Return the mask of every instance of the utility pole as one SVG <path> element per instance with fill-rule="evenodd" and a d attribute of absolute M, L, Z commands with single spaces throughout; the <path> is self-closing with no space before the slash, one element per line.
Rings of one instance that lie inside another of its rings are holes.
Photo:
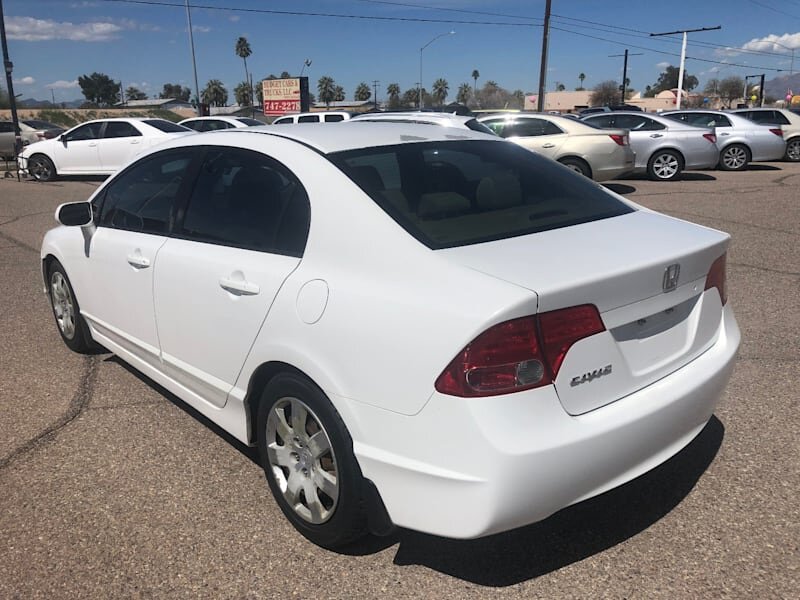
<path fill-rule="evenodd" d="M 374 100 L 374 105 L 376 112 L 378 109 L 378 102 L 377 91 L 377 87 L 380 82 L 379 80 L 373 80 Z"/>
<path fill-rule="evenodd" d="M 659 33 L 650 33 L 651 37 L 665 36 L 668 35 L 682 34 L 682 46 L 678 80 L 678 90 L 676 102 L 676 109 L 679 110 L 681 106 L 686 55 L 687 37 L 687 33 L 720 30 L 722 26 L 715 26 L 713 27 L 706 27 L 693 29 L 681 30 Z"/>
<path fill-rule="evenodd" d="M 0 0 L 0 45 L 2 45 L 3 62 L 5 72 L 12 119 L 15 136 L 15 140 L 14 153 L 16 158 L 22 148 L 22 143 L 21 134 L 17 112 L 16 99 L 13 88 L 12 74 L 13 70 L 13 64 L 9 58 L 2 1 Z M 20 179 L 19 169 L 17 169 L 17 178 Z"/>
<path fill-rule="evenodd" d="M 609 57 L 624 57 L 623 73 L 621 89 L 621 100 L 620 104 L 625 104 L 626 89 L 627 81 L 627 76 L 628 56 L 637 56 L 644 55 L 640 53 L 629 54 L 628 48 L 624 50 L 624 55 L 609 55 Z"/>
<path fill-rule="evenodd" d="M 545 94 L 546 78 L 548 58 L 549 34 L 551 10 L 551 0 L 546 0 L 542 39 L 542 47 L 540 71 L 537 105 L 538 112 L 544 112 L 545 100 Z"/>
<path fill-rule="evenodd" d="M 185 4 L 187 16 L 188 28 L 194 77 L 195 89 L 197 101 L 197 115 L 202 117 L 201 101 L 199 93 L 199 88 L 197 76 L 195 49 L 193 39 L 193 32 L 190 9 L 188 0 L 185 0 Z"/>
<path fill-rule="evenodd" d="M 55 109 L 55 103 L 54 90 L 52 87 L 51 90 L 52 103 Z"/>

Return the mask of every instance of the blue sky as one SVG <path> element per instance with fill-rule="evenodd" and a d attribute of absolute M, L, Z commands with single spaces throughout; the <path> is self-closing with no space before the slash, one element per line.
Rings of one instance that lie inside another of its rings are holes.
<path fill-rule="evenodd" d="M 544 0 L 403 0 L 391 1 L 361 0 L 191 0 L 190 4 L 226 9 L 192 8 L 199 86 L 215 77 L 230 89 L 245 78 L 242 62 L 233 52 L 237 37 L 247 36 L 254 52 L 247 62 L 256 79 L 285 70 L 298 75 L 305 59 L 313 61 L 307 71 L 314 91 L 318 77 L 329 75 L 344 87 L 349 100 L 359 82 L 379 81 L 378 96 L 383 98 L 387 83 L 398 83 L 403 91 L 419 81 L 420 48 L 440 34 L 455 30 L 428 46 L 423 53 L 423 83 L 428 89 L 438 76 L 448 80 L 452 100 L 460 83 L 472 83 L 472 69 L 480 70 L 479 86 L 490 78 L 509 90 L 536 91 L 538 80 Z M 646 33 L 721 25 L 723 30 L 689 34 L 687 71 L 701 79 L 767 72 L 767 79 L 789 73 L 791 48 L 800 48 L 800 0 L 674 0 L 670 3 L 623 0 L 554 0 L 547 89 L 552 90 L 558 82 L 574 90 L 581 72 L 587 75 L 584 85 L 589 88 L 601 81 L 621 78 L 622 59 L 607 56 L 631 49 L 628 73 L 635 90 L 654 83 L 666 64 L 679 64 L 680 38 L 650 38 Z M 149 0 L 145 3 L 98 0 L 4 0 L 4 10 L 17 95 L 49 100 L 52 89 L 58 102 L 81 98 L 77 77 L 97 70 L 154 96 L 167 81 L 192 87 L 192 70 L 183 0 Z M 258 12 L 230 9 L 347 15 L 372 18 L 349 18 Z M 800 71 L 800 51 L 794 68 Z"/>

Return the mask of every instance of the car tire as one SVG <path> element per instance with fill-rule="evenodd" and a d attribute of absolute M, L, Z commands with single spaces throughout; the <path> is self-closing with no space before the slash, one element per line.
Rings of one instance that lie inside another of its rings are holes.
<path fill-rule="evenodd" d="M 648 162 L 647 169 L 647 173 L 650 179 L 654 181 L 670 181 L 676 179 L 681 173 L 683 169 L 683 160 L 680 154 L 672 150 L 660 150 L 653 153 Z"/>
<path fill-rule="evenodd" d="M 587 163 L 583 160 L 575 157 L 560 158 L 558 162 L 572 170 L 577 172 L 591 179 L 592 175 L 591 169 Z"/>
<path fill-rule="evenodd" d="M 299 374 L 285 373 L 276 376 L 267 384 L 261 396 L 257 419 L 257 440 L 263 468 L 272 493 L 285 516 L 302 535 L 319 546 L 331 549 L 338 548 L 367 534 L 367 518 L 362 497 L 363 477 L 353 453 L 352 440 L 339 414 L 322 391 L 312 382 Z"/>
<path fill-rule="evenodd" d="M 742 171 L 747 167 L 751 159 L 751 154 L 749 150 L 746 146 L 739 144 L 731 144 L 723 149 L 720 155 L 718 166 L 720 170 L 731 171 Z"/>
<path fill-rule="evenodd" d="M 57 174 L 56 169 L 52 161 L 46 156 L 42 154 L 34 154 L 29 158 L 27 167 L 29 175 L 35 180 L 44 182 L 51 181 L 57 178 Z"/>
<path fill-rule="evenodd" d="M 70 282 L 63 267 L 58 261 L 54 260 L 50 265 L 48 271 L 48 294 L 57 327 L 63 341 L 72 351 L 83 354 L 93 354 L 99 347 L 92 339 L 87 323 L 80 313 L 80 308 Z"/>
<path fill-rule="evenodd" d="M 800 137 L 796 137 L 787 141 L 787 145 L 785 157 L 785 160 L 792 162 L 800 162 Z"/>

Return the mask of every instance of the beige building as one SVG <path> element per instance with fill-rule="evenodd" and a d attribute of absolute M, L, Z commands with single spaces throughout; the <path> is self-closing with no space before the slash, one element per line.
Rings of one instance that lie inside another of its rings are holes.
<path fill-rule="evenodd" d="M 590 107 L 589 99 L 592 93 L 590 90 L 579 91 L 546 92 L 545 97 L 544 111 L 558 111 L 563 113 L 576 112 L 584 108 Z M 640 108 L 646 112 L 655 112 L 675 109 L 676 105 L 677 90 L 668 90 L 658 94 L 653 98 L 642 97 L 638 92 L 628 99 L 626 103 Z M 538 95 L 533 94 L 525 96 L 525 110 L 537 110 Z M 701 95 L 690 93 L 684 93 L 682 103 L 685 108 L 687 102 L 691 102 L 695 105 L 702 99 Z M 717 106 L 714 102 L 708 104 L 709 109 Z"/>

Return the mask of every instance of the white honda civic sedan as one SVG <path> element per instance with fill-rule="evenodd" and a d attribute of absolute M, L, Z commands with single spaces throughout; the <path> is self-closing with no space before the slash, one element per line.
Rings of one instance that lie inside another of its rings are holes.
<path fill-rule="evenodd" d="M 44 282 L 61 336 L 69 348 L 82 353 L 99 343 L 245 443 L 258 446 L 269 486 L 284 514 L 302 534 L 323 547 L 337 547 L 368 531 L 385 534 L 395 525 L 452 538 L 474 538 L 523 526 L 635 478 L 673 456 L 705 427 L 731 374 L 740 335 L 726 292 L 727 234 L 640 208 L 559 164 L 502 139 L 470 131 L 420 125 L 364 123 L 359 127 L 250 128 L 192 135 L 173 140 L 129 164 L 84 202 L 61 205 L 55 214 L 61 225 L 45 234 L 41 255 Z"/>
<path fill-rule="evenodd" d="M 91 121 L 78 125 L 55 138 L 44 140 L 27 146 L 19 155 L 22 171 L 38 181 L 50 181 L 61 175 L 110 175 L 139 154 L 175 136 L 193 133 L 190 129 L 163 119 L 153 118 L 112 118 Z"/>

